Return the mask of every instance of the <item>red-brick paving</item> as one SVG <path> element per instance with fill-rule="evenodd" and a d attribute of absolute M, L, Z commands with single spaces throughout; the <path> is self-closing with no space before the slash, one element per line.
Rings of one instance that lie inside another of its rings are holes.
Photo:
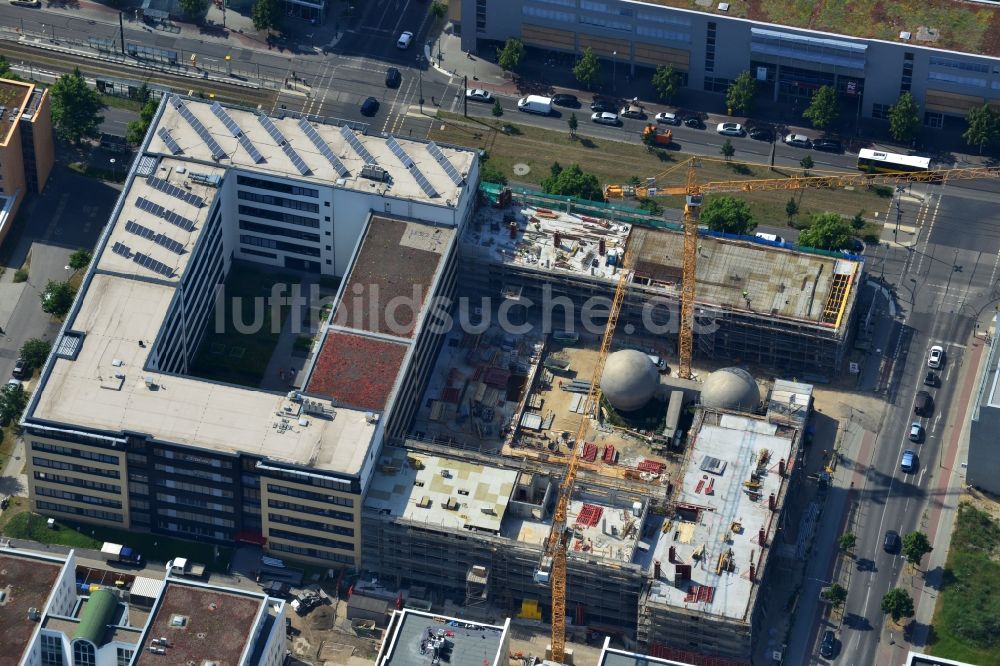
<path fill-rule="evenodd" d="M 335 322 L 345 327 L 403 337 L 412 337 L 420 311 L 427 299 L 427 294 L 442 257 L 441 253 L 401 244 L 408 227 L 406 222 L 379 217 L 373 217 L 343 291 L 343 302 L 336 313 Z M 440 247 L 445 248 L 451 230 L 422 225 L 421 232 L 430 237 L 441 236 Z"/>
<path fill-rule="evenodd" d="M 0 639 L 0 666 L 14 666 L 20 662 L 24 651 L 38 624 L 27 617 L 27 609 L 32 608 L 43 609 L 58 576 L 61 566 L 31 558 L 2 555 L 0 559 L 0 589 L 10 588 L 7 602 L 0 607 L 0 624 L 2 635 Z"/>
<path fill-rule="evenodd" d="M 193 663 L 200 665 L 206 660 L 229 666 L 237 664 L 252 634 L 254 620 L 263 601 L 259 598 L 215 591 L 176 583 L 168 583 L 163 599 L 150 623 L 145 643 L 140 648 L 137 666 L 183 665 Z M 166 637 L 169 642 L 165 655 L 157 655 L 148 651 L 150 640 Z M 185 616 L 187 620 L 184 627 L 171 627 L 171 618 L 175 615 Z"/>
<path fill-rule="evenodd" d="M 338 405 L 356 409 L 380 411 L 384 409 L 400 368 L 407 349 L 406 345 L 354 334 L 331 331 L 326 337 L 307 387 L 308 393 L 328 398 Z"/>

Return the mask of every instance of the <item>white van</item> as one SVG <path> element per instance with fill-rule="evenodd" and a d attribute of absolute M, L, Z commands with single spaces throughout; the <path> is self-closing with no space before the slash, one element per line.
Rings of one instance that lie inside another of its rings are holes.
<path fill-rule="evenodd" d="M 551 115 L 552 109 L 552 98 L 535 95 L 529 95 L 520 99 L 517 104 L 519 112 L 520 111 L 542 115 Z"/>
<path fill-rule="evenodd" d="M 764 233 L 755 233 L 755 237 L 759 239 L 776 243 L 783 243 L 784 239 L 779 235 Z"/>
<path fill-rule="evenodd" d="M 406 31 L 401 34 L 397 42 L 397 47 L 404 50 L 408 48 L 413 38 L 413 32 Z"/>

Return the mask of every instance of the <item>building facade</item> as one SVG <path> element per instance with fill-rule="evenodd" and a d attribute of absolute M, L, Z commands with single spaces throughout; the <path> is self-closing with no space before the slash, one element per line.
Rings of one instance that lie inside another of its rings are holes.
<path fill-rule="evenodd" d="M 1000 59 L 995 45 L 985 45 L 981 53 L 964 53 L 921 45 L 916 35 L 894 41 L 861 38 L 765 23 L 729 16 L 721 12 L 697 11 L 648 2 L 625 0 L 517 0 L 514 5 L 500 0 L 463 0 L 461 28 L 463 50 L 474 52 L 481 46 L 514 37 L 535 48 L 578 54 L 589 48 L 612 68 L 611 76 L 623 82 L 629 76 L 649 77 L 649 70 L 669 63 L 680 74 L 683 85 L 694 90 L 723 94 L 732 80 L 748 69 L 758 78 L 760 95 L 804 109 L 812 92 L 824 84 L 835 87 L 846 107 L 865 118 L 884 119 L 902 91 L 911 93 L 921 107 L 924 125 L 935 129 L 953 122 L 963 122 L 968 109 L 988 103 L 1000 109 Z"/>
<path fill-rule="evenodd" d="M 968 484 L 994 494 L 1000 494 L 1000 411 L 1000 346 L 996 342 L 997 317 L 988 332 L 994 343 L 987 347 L 980 365 L 970 425 L 966 477 Z"/>
<path fill-rule="evenodd" d="M 48 91 L 26 82 L 0 79 L 0 199 L 2 203 L 0 210 L 0 244 L 6 236 L 15 216 L 27 195 L 40 193 L 44 187 L 54 163 L 54 148 L 50 107 Z"/>

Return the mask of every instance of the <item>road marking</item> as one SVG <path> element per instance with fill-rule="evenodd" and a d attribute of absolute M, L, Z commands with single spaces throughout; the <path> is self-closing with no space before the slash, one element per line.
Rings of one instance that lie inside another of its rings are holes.
<path fill-rule="evenodd" d="M 922 484 L 923 482 L 924 476 L 927 470 L 927 466 L 922 466 L 922 469 L 918 479 L 918 485 Z"/>
<path fill-rule="evenodd" d="M 940 184 L 941 190 L 938 194 L 937 200 L 934 206 L 933 214 L 931 216 L 929 225 L 927 225 L 927 233 L 923 241 L 923 249 L 919 252 L 920 256 L 915 272 L 919 276 L 924 259 L 926 256 L 926 250 L 935 225 L 937 220 L 941 203 L 944 197 L 944 189 L 947 185 L 947 182 Z"/>

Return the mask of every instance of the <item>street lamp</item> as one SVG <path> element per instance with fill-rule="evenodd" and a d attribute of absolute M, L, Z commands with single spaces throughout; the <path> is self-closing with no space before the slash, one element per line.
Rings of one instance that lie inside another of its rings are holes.
<path fill-rule="evenodd" d="M 116 159 L 114 158 L 110 158 L 109 162 L 110 162 L 112 169 L 113 176 L 113 180 L 116 180 Z"/>
<path fill-rule="evenodd" d="M 232 76 L 231 63 L 231 56 L 232 55 L 228 54 L 225 56 L 225 60 L 227 72 L 227 76 Z"/>
<path fill-rule="evenodd" d="M 613 52 L 613 92 L 616 92 L 616 72 L 617 66 L 616 68 L 617 58 L 617 52 L 615 49 Z"/>

